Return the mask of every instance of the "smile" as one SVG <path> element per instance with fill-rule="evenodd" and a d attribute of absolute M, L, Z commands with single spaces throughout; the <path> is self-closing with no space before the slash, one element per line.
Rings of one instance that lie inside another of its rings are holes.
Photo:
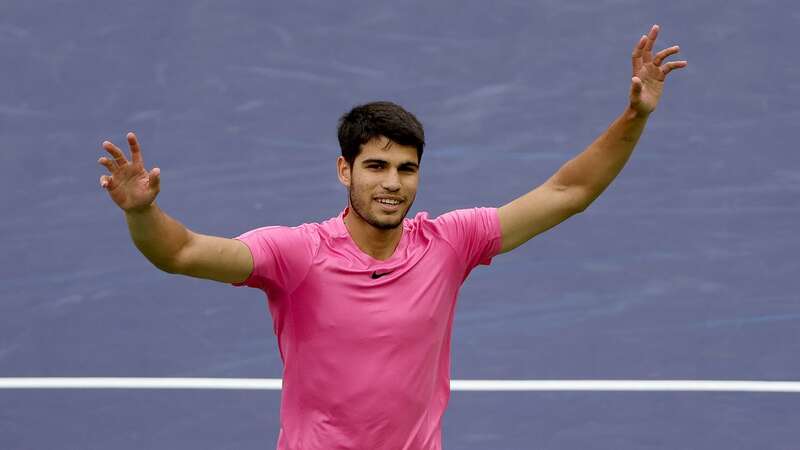
<path fill-rule="evenodd" d="M 402 202 L 397 200 L 385 199 L 376 199 L 375 202 L 379 204 L 381 208 L 387 211 L 396 211 L 400 209 L 400 205 Z"/>

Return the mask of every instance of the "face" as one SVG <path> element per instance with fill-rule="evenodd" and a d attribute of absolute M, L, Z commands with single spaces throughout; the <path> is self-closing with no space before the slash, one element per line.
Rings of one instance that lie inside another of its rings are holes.
<path fill-rule="evenodd" d="M 362 150 L 356 158 L 351 168 L 341 155 L 337 163 L 340 181 L 348 188 L 351 210 L 365 222 L 377 228 L 386 230 L 395 228 L 401 225 L 415 199 L 419 178 L 419 164 L 416 148 L 400 145 L 383 136 L 372 140 L 362 146 Z"/>

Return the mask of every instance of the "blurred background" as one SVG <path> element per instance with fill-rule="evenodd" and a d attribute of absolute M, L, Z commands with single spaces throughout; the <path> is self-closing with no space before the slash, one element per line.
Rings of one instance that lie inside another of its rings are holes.
<path fill-rule="evenodd" d="M 195 232 L 231 238 L 259 226 L 317 222 L 339 214 L 347 196 L 336 177 L 336 120 L 354 105 L 380 99 L 401 103 L 425 124 L 427 141 L 417 199 L 409 214 L 427 210 L 432 217 L 456 208 L 502 205 L 537 186 L 594 140 L 624 109 L 628 96 L 632 47 L 654 22 L 662 25 L 655 51 L 677 44 L 690 66 L 669 75 L 662 100 L 627 167 L 590 209 L 472 273 L 459 298 L 453 334 L 453 379 L 656 379 L 799 380 L 800 264 L 800 154 L 795 143 L 800 114 L 800 70 L 795 55 L 800 8 L 791 1 L 482 1 L 318 2 L 7 0 L 0 3 L 0 47 L 4 77 L 0 93 L 0 263 L 0 377 L 281 377 L 281 364 L 263 292 L 163 273 L 152 266 L 132 244 L 123 215 L 99 185 L 101 142 L 108 139 L 127 150 L 125 132 L 137 132 L 147 168 L 162 168 L 161 208 Z M 791 449 L 800 438 L 798 394 L 612 392 L 453 392 L 443 426 L 446 449 Z M 0 390 L 0 449 L 274 449 L 278 429 L 280 391 Z"/>

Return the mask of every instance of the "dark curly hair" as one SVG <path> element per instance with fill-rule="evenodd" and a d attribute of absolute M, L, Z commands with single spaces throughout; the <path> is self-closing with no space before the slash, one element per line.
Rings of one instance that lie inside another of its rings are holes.
<path fill-rule="evenodd" d="M 377 101 L 356 106 L 339 119 L 338 128 L 338 138 L 342 155 L 351 167 L 361 150 L 361 146 L 374 138 L 383 136 L 399 144 L 416 148 L 419 161 L 421 160 L 425 143 L 423 126 L 415 116 L 400 106 L 388 101 Z"/>

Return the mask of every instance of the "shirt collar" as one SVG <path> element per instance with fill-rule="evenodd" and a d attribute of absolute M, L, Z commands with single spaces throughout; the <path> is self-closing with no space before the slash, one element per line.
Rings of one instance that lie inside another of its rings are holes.
<path fill-rule="evenodd" d="M 334 228 L 336 232 L 337 237 L 349 237 L 349 232 L 344 222 L 344 218 L 349 212 L 349 206 L 345 206 L 345 207 L 338 215 L 333 222 Z"/>

